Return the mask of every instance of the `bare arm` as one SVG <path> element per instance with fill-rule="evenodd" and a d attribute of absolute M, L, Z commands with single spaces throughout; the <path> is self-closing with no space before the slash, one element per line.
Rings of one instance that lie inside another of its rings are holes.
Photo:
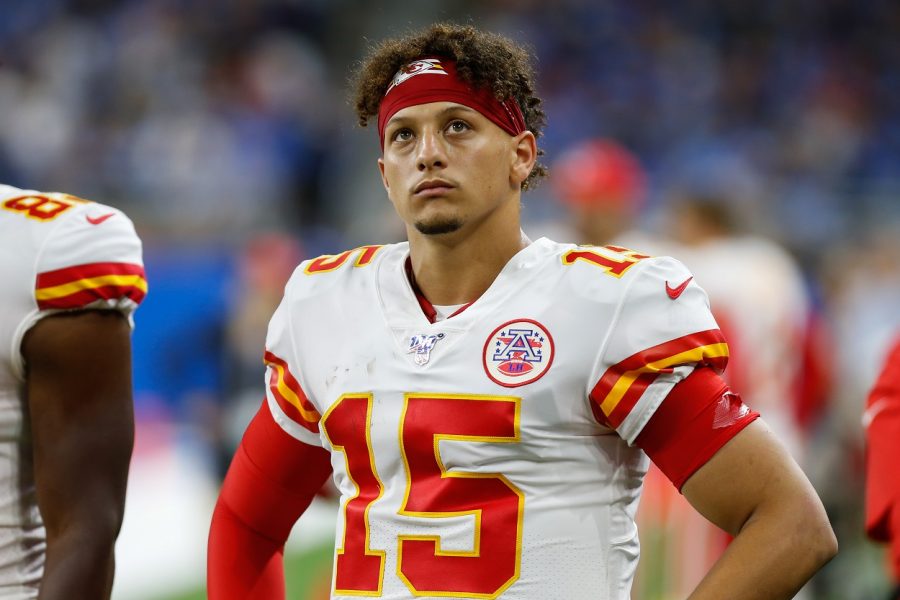
<path fill-rule="evenodd" d="M 686 482 L 682 490 L 689 502 L 705 517 L 735 537 L 732 543 L 691 595 L 689 600 L 771 600 L 790 599 L 814 573 L 837 553 L 837 542 L 819 498 L 804 474 L 762 420 L 755 420 L 724 446 Z"/>
<path fill-rule="evenodd" d="M 84 311 L 44 318 L 25 336 L 22 348 L 27 367 L 26 391 L 34 450 L 34 470 L 39 508 L 47 530 L 47 555 L 39 599 L 44 600 L 80 598 L 86 600 L 110 598 L 114 569 L 114 544 L 122 523 L 128 468 L 133 445 L 134 431 L 131 378 L 130 329 L 125 318 L 117 312 Z"/>

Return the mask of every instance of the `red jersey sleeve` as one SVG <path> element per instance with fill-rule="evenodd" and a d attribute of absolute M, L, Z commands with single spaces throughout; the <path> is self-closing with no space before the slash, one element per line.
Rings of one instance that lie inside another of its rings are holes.
<path fill-rule="evenodd" d="M 900 338 L 898 338 L 889 354 L 882 371 L 868 397 L 866 411 L 863 418 L 866 436 L 866 480 L 865 527 L 867 533 L 872 539 L 891 543 L 891 563 L 896 578 L 900 581 L 900 476 L 898 476 L 897 461 L 900 456 Z"/>
<path fill-rule="evenodd" d="M 647 453 L 651 459 L 672 482 L 680 490 L 689 477 L 702 466 L 723 446 L 760 415 L 743 403 L 739 396 L 731 391 L 725 381 L 710 367 L 696 368 L 691 374 L 673 388 L 642 430 L 635 443 Z"/>
<path fill-rule="evenodd" d="M 324 449 L 301 442 L 287 433 L 274 421 L 268 405 L 265 401 L 251 422 L 234 457 L 222 487 L 210 528 L 207 571 L 208 597 L 212 600 L 268 600 L 284 598 L 283 546 L 295 522 L 306 509 L 331 472 L 329 455 Z"/>

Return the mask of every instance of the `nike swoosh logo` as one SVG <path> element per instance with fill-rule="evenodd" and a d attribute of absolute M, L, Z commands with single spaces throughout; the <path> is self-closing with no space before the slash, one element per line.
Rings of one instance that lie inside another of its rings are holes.
<path fill-rule="evenodd" d="M 862 419 L 862 424 L 865 429 L 869 427 L 876 416 L 889 407 L 890 401 L 886 398 L 880 398 L 869 406 L 864 413 Z"/>
<path fill-rule="evenodd" d="M 90 215 L 86 215 L 86 219 L 90 224 L 95 225 L 99 225 L 116 214 L 113 212 L 96 217 L 91 217 Z"/>
<path fill-rule="evenodd" d="M 669 297 L 673 300 L 677 299 L 684 291 L 687 287 L 693 277 L 691 276 L 681 284 L 674 288 L 670 287 L 668 281 L 666 281 L 666 291 Z"/>

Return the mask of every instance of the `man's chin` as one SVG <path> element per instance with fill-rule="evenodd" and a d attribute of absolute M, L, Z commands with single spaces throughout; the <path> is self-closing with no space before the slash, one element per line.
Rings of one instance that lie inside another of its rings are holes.
<path fill-rule="evenodd" d="M 416 221 L 414 225 L 417 231 L 424 235 L 441 235 L 455 232 L 462 228 L 463 222 L 458 219 L 445 219 L 443 220 L 436 220 L 427 222 L 423 221 Z"/>

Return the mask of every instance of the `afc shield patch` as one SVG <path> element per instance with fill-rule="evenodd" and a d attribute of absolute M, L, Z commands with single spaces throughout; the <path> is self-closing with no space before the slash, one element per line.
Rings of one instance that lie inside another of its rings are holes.
<path fill-rule="evenodd" d="M 547 329 L 536 321 L 529 319 L 517 319 L 506 323 L 496 328 L 487 339 L 483 351 L 483 363 L 486 374 L 494 382 L 505 387 L 517 387 L 531 383 L 543 376 L 551 366 L 554 356 L 554 345 L 553 340 Z"/>

